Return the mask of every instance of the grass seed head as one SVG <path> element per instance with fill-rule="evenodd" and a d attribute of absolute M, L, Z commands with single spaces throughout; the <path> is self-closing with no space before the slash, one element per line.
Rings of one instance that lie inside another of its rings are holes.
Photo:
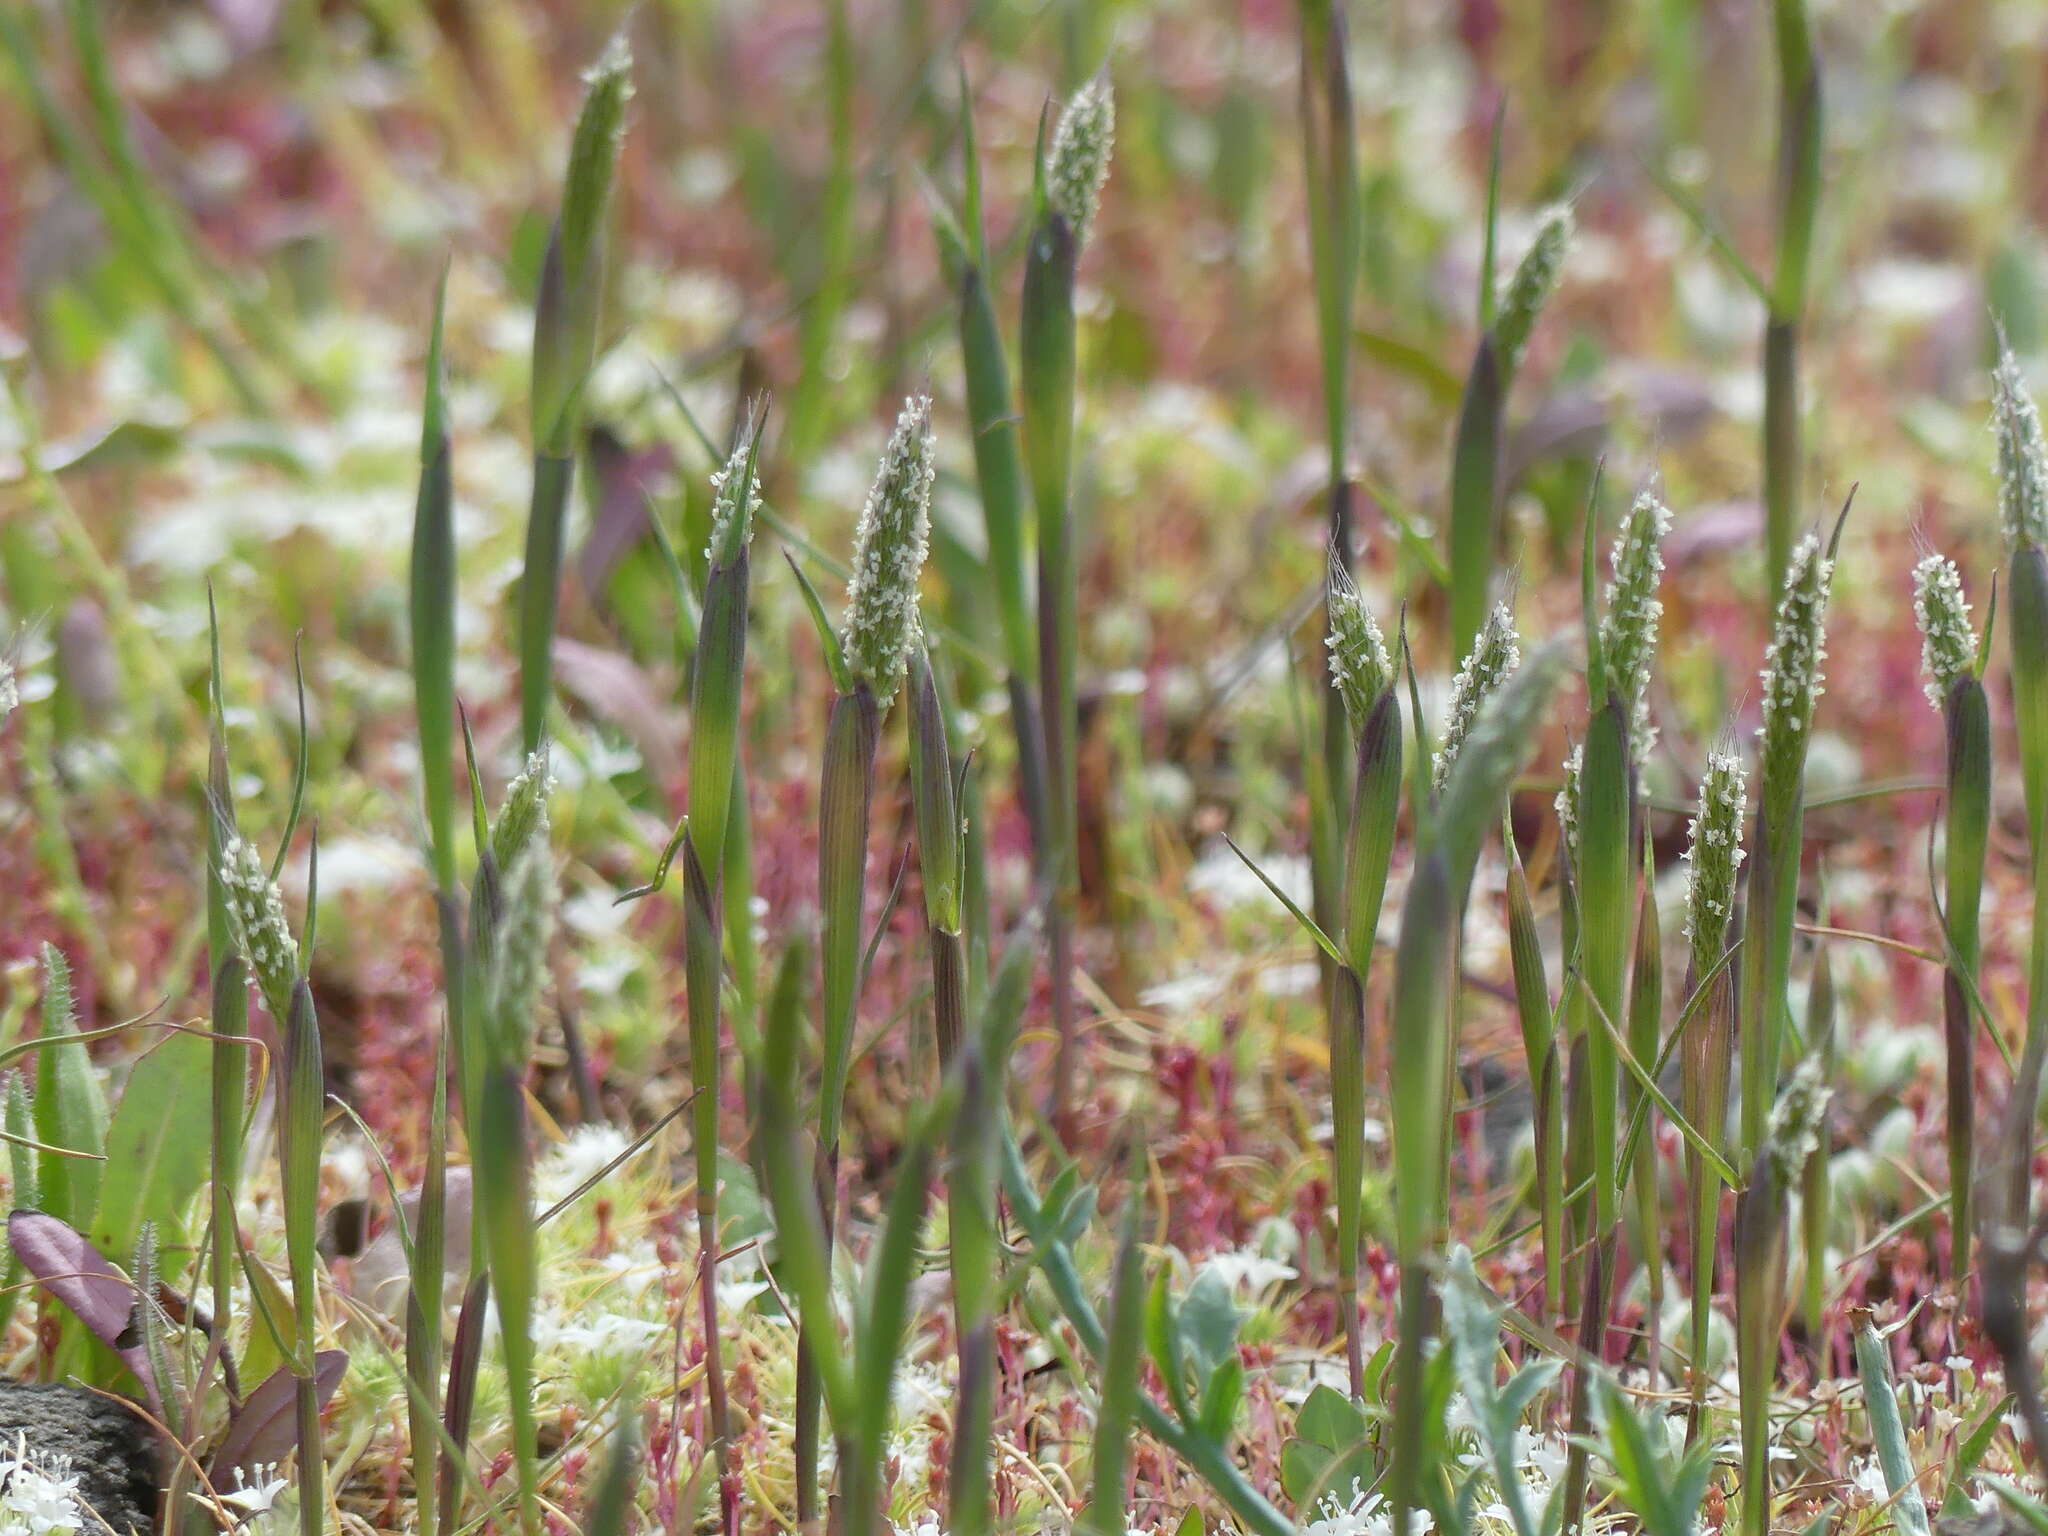
<path fill-rule="evenodd" d="M 1827 1084 L 1821 1059 L 1811 1055 L 1802 1060 L 1773 1105 L 1766 1146 L 1780 1179 L 1789 1187 L 1797 1183 L 1811 1155 L 1818 1149 L 1832 1090 Z"/>
<path fill-rule="evenodd" d="M 499 870 L 508 872 L 529 843 L 547 843 L 549 827 L 549 798 L 557 783 L 551 769 L 550 749 L 545 742 L 528 756 L 524 769 L 510 783 L 491 838 L 491 852 Z"/>
<path fill-rule="evenodd" d="M 2042 422 L 2019 363 L 2009 348 L 2001 343 L 2000 358 L 1992 373 L 1992 429 L 1995 437 L 2001 520 L 2008 546 L 2015 549 L 2048 543 L 2048 442 L 2044 442 Z"/>
<path fill-rule="evenodd" d="M 1689 842 L 1684 856 L 1690 867 L 1684 924 L 1697 975 L 1705 975 L 1720 958 L 1733 910 L 1738 870 L 1745 856 L 1740 837 L 1747 808 L 1746 773 L 1738 756 L 1727 750 L 1710 751 L 1700 786 L 1698 808 L 1689 825 Z"/>
<path fill-rule="evenodd" d="M 711 536 L 706 553 L 713 567 L 729 567 L 751 540 L 754 518 L 762 503 L 759 473 L 749 473 L 756 452 L 752 431 L 746 433 L 725 464 L 710 476 L 714 495 L 711 513 Z"/>
<path fill-rule="evenodd" d="M 928 548 L 929 506 L 936 469 L 930 397 L 919 395 L 906 400 L 885 450 L 857 527 L 854 561 L 841 638 L 850 675 L 868 686 L 879 706 L 886 708 L 900 687 L 908 652 L 921 636 L 917 586 Z"/>
<path fill-rule="evenodd" d="M 254 846 L 239 836 L 231 836 L 222 848 L 220 876 L 227 898 L 227 912 L 234 940 L 274 1015 L 281 1023 L 286 1016 L 292 989 L 298 977 L 298 949 L 286 919 L 281 894 Z"/>
<path fill-rule="evenodd" d="M 1050 205 L 1068 221 L 1077 248 L 1084 243 L 1108 175 L 1113 143 L 1115 118 L 1113 92 L 1107 73 L 1099 73 L 1074 93 L 1061 113 L 1052 143 L 1047 169 L 1047 194 Z"/>
<path fill-rule="evenodd" d="M 505 879 L 500 933 L 492 954 L 487 996 L 489 1012 L 505 1062 L 523 1062 L 534 1010 L 541 992 L 554 915 L 554 879 L 552 862 L 544 839 L 529 842 L 516 857 Z"/>
<path fill-rule="evenodd" d="M 565 179 L 562 212 L 562 234 L 565 275 L 572 288 L 583 281 L 591 253 L 596 248 L 624 134 L 626 109 L 633 93 L 631 80 L 632 54 L 624 34 L 615 34 L 584 76 L 586 92 L 575 130 Z"/>
<path fill-rule="evenodd" d="M 1583 760 L 1583 745 L 1574 745 L 1562 763 L 1562 784 L 1555 798 L 1554 804 L 1559 823 L 1561 845 L 1568 860 L 1575 861 L 1577 853 Z"/>
<path fill-rule="evenodd" d="M 1515 371 L 1538 316 L 1555 288 L 1575 232 L 1575 218 L 1569 204 L 1556 203 L 1541 213 L 1537 235 L 1500 296 L 1494 333 L 1503 369 L 1509 375 Z"/>
<path fill-rule="evenodd" d="M 1767 803 L 1777 804 L 1803 772 L 1806 739 L 1818 698 L 1823 694 L 1824 622 L 1834 563 L 1825 553 L 1818 535 L 1810 533 L 1795 547 L 1780 596 L 1762 678 L 1761 724 L 1757 730 L 1763 744 L 1763 771 Z"/>
<path fill-rule="evenodd" d="M 1433 758 L 1433 787 L 1440 792 L 1446 785 L 1457 756 L 1477 719 L 1483 703 L 1521 663 L 1519 640 L 1511 614 L 1505 604 L 1496 604 L 1454 680 L 1443 739 Z"/>
<path fill-rule="evenodd" d="M 0 725 L 4 725 L 6 721 L 19 706 L 19 689 L 16 671 L 12 661 L 4 656 L 0 656 Z"/>
<path fill-rule="evenodd" d="M 1648 695 L 1663 609 L 1659 591 L 1663 562 L 1660 543 L 1670 528 L 1670 512 L 1647 490 L 1638 495 L 1617 536 L 1612 553 L 1611 578 L 1605 590 L 1605 611 L 1600 626 L 1601 651 L 1607 663 L 1612 690 L 1630 709 L 1631 752 L 1640 762 L 1654 746 L 1656 733 L 1649 714 Z"/>
<path fill-rule="evenodd" d="M 1925 693 L 1937 712 L 1945 709 L 1948 692 L 1958 679 L 1973 672 L 1977 661 L 1977 638 L 1970 621 L 1970 607 L 1965 597 L 1958 568 L 1953 561 L 1939 554 L 1928 554 L 1914 568 L 1914 611 L 1923 637 L 1922 664 L 1927 677 Z"/>
<path fill-rule="evenodd" d="M 1326 644 L 1332 681 L 1340 694 L 1354 734 L 1362 733 L 1373 705 L 1392 678 L 1392 668 L 1385 638 L 1346 567 L 1333 551 L 1329 564 L 1327 596 L 1328 614 Z"/>

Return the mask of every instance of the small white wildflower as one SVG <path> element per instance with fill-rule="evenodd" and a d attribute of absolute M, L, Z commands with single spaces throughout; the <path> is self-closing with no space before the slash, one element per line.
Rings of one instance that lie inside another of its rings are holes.
<path fill-rule="evenodd" d="M 19 1431 L 11 1448 L 0 1442 L 0 1532 L 10 1536 L 63 1536 L 83 1530 L 85 1516 L 77 1498 L 79 1480 L 68 1457 L 29 1450 L 24 1432 Z"/>
<path fill-rule="evenodd" d="M 1974 671 L 1977 658 L 1977 638 L 1970 622 L 1970 606 L 1966 601 L 1958 568 L 1952 560 L 1938 554 L 1928 554 L 1914 567 L 1914 611 L 1923 636 L 1922 665 L 1927 677 L 1925 694 L 1936 711 L 1945 710 L 1947 696 L 1956 681 Z"/>
<path fill-rule="evenodd" d="M 1719 961 L 1734 903 L 1737 871 L 1745 856 L 1740 837 L 1747 806 L 1746 774 L 1740 761 L 1731 751 L 1710 751 L 1700 787 L 1698 807 L 1689 824 L 1689 842 L 1684 857 L 1690 866 L 1684 928 L 1691 945 L 1696 975 L 1703 976 Z"/>
<path fill-rule="evenodd" d="M 281 894 L 254 846 L 239 836 L 231 836 L 222 848 L 220 872 L 230 929 L 238 949 L 274 1014 L 282 1024 L 298 974 L 298 951 L 286 919 Z"/>
<path fill-rule="evenodd" d="M 1363 599 L 1348 569 L 1332 550 L 1328 569 L 1326 646 L 1332 683 L 1339 693 L 1354 734 L 1362 734 L 1372 708 L 1392 678 L 1392 667 L 1384 635 Z"/>
<path fill-rule="evenodd" d="M 1114 97 L 1107 73 L 1099 73 L 1074 93 L 1060 115 L 1049 154 L 1046 173 L 1047 195 L 1050 206 L 1067 220 L 1076 248 L 1084 244 L 1109 172 L 1114 133 Z"/>
<path fill-rule="evenodd" d="M 2001 340 L 2000 356 L 1992 375 L 1992 428 L 1995 440 L 2001 522 L 2009 548 L 2048 544 L 2048 447 L 2039 413 L 2016 357 Z"/>
<path fill-rule="evenodd" d="M 929 396 L 918 395 L 907 399 L 885 449 L 856 530 L 854 559 L 841 636 L 845 659 L 854 678 L 870 687 L 878 705 L 886 709 L 901 685 L 906 656 L 922 634 L 917 587 L 928 548 L 929 508 L 936 467 Z"/>
<path fill-rule="evenodd" d="M 1601 646 L 1612 690 L 1630 711 L 1631 751 L 1639 762 L 1655 747 L 1656 732 L 1649 715 L 1648 692 L 1663 608 L 1658 583 L 1664 567 L 1660 543 L 1670 528 L 1670 513 L 1656 497 L 1645 490 L 1636 499 L 1615 540 L 1600 629 Z"/>
<path fill-rule="evenodd" d="M 1503 375 L 1513 375 L 1539 314 L 1554 290 L 1576 230 L 1574 213 L 1568 204 L 1557 203 L 1542 211 L 1534 240 L 1503 291 L 1497 307 L 1494 333 Z"/>
<path fill-rule="evenodd" d="M 289 1486 L 288 1481 L 279 1475 L 276 1463 L 260 1463 L 248 1471 L 237 1466 L 234 1473 L 236 1486 L 234 1490 L 220 1495 L 220 1501 L 237 1509 L 245 1518 L 265 1513 L 272 1509 L 278 1498 Z"/>
<path fill-rule="evenodd" d="M 1486 700 L 1520 664 L 1519 639 L 1507 605 L 1497 603 L 1474 641 L 1472 650 L 1454 679 L 1443 740 L 1435 753 L 1433 763 L 1433 787 L 1440 792 L 1447 783 L 1453 766 Z"/>
<path fill-rule="evenodd" d="M 1248 1247 L 1216 1253 L 1205 1260 L 1202 1267 L 1217 1274 L 1232 1291 L 1256 1298 L 1269 1290 L 1297 1277 L 1298 1271 L 1292 1265 Z"/>

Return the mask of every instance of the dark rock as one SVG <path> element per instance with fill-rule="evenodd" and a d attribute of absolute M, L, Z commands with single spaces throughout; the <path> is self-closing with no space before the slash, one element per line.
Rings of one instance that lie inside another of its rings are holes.
<path fill-rule="evenodd" d="M 83 1502 L 118 1536 L 148 1536 L 154 1531 L 157 1500 L 157 1456 L 153 1429 L 122 1403 L 77 1386 L 33 1385 L 0 1379 L 0 1437 L 10 1448 L 20 1435 L 31 1453 L 68 1458 Z"/>

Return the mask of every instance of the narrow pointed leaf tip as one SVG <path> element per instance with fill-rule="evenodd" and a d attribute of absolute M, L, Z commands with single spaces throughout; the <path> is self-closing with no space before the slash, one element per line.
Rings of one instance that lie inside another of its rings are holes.
<path fill-rule="evenodd" d="M 1746 774 L 1740 761 L 1731 751 L 1710 751 L 1700 787 L 1698 809 L 1689 824 L 1689 844 L 1684 856 L 1690 867 L 1684 928 L 1691 947 L 1695 973 L 1704 978 L 1720 959 L 1733 909 L 1737 872 L 1745 856 L 1740 839 L 1747 808 Z"/>
<path fill-rule="evenodd" d="M 2001 344 L 1999 360 L 1992 374 L 1992 430 L 1995 437 L 2001 523 L 2009 548 L 2034 547 L 2048 542 L 2048 450 L 2039 413 L 2018 360 L 2009 348 Z"/>
<path fill-rule="evenodd" d="M 564 186 L 561 229 L 565 276 L 573 290 L 583 281 L 585 264 L 597 242 L 624 132 L 626 107 L 632 96 L 630 47 L 623 33 L 615 35 L 584 76 L 586 93 L 576 126 Z"/>
<path fill-rule="evenodd" d="M 907 654 L 922 635 L 917 588 L 928 547 L 929 507 L 936 470 L 930 397 L 919 395 L 907 399 L 886 447 L 857 526 L 854 561 L 841 637 L 845 659 L 852 679 L 867 686 L 883 708 L 893 700 L 903 676 Z"/>
<path fill-rule="evenodd" d="M 1922 664 L 1927 677 L 1925 693 L 1935 710 L 1944 710 L 1948 692 L 1959 678 L 1975 674 L 1977 655 L 1977 637 L 1970 620 L 1970 606 L 1965 597 L 1958 568 L 1953 561 L 1939 554 L 1928 554 L 1914 568 L 1914 611 L 1923 637 Z"/>
<path fill-rule="evenodd" d="M 706 557 L 714 568 L 729 568 L 751 540 L 754 519 L 762 504 L 760 481 L 755 467 L 758 448 L 758 427 L 751 423 L 725 464 L 710 476 L 713 495 L 711 534 Z"/>
<path fill-rule="evenodd" d="M 220 876 L 227 898 L 228 918 L 236 945 L 257 980 L 265 1000 L 279 1020 L 285 1018 L 298 970 L 298 949 L 287 922 L 280 893 L 255 847 L 240 836 L 231 836 L 222 847 Z"/>
<path fill-rule="evenodd" d="M 1099 73 L 1073 94 L 1061 114 L 1053 139 L 1046 175 L 1047 199 L 1051 207 L 1067 220 L 1077 247 L 1084 244 L 1108 175 L 1113 143 L 1115 118 L 1113 92 L 1107 73 Z"/>
<path fill-rule="evenodd" d="M 1658 591 L 1664 564 L 1660 544 L 1670 528 L 1670 512 L 1654 495 L 1646 491 L 1638 495 L 1617 536 L 1612 553 L 1611 578 L 1607 586 L 1599 639 L 1609 687 L 1629 710 L 1632 754 L 1640 761 L 1655 745 L 1655 729 L 1649 717 L 1648 686 L 1653 668 L 1663 607 Z"/>
<path fill-rule="evenodd" d="M 1507 605 L 1497 603 L 1475 640 L 1473 647 L 1455 678 L 1442 741 L 1433 758 L 1433 787 L 1441 792 L 1486 699 L 1511 675 L 1521 662 L 1520 641 Z"/>
<path fill-rule="evenodd" d="M 1761 676 L 1763 685 L 1759 734 L 1763 741 L 1766 793 L 1774 799 L 1785 790 L 1786 776 L 1796 777 L 1803 767 L 1805 739 L 1823 683 L 1825 613 L 1834 567 L 1815 534 L 1808 534 L 1795 548 L 1785 579 Z"/>
<path fill-rule="evenodd" d="M 1494 335 L 1505 372 L 1514 373 L 1538 317 L 1555 288 L 1577 227 L 1571 206 L 1559 202 L 1542 211 L 1533 243 L 1513 274 L 1499 300 Z"/>
<path fill-rule="evenodd" d="M 1326 638 L 1332 682 L 1340 694 L 1354 734 L 1362 734 L 1374 703 L 1393 679 L 1393 671 L 1384 635 L 1363 599 L 1351 575 L 1333 549 L 1328 568 L 1328 632 Z"/>

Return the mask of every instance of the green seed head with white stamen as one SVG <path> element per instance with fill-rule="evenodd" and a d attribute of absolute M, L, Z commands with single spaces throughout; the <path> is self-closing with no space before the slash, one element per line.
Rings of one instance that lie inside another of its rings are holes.
<path fill-rule="evenodd" d="M 1507 605 L 1498 603 L 1475 639 L 1473 648 L 1455 677 L 1442 743 L 1435 753 L 1433 764 L 1433 787 L 1440 792 L 1447 783 L 1458 754 L 1476 722 L 1483 703 L 1520 664 L 1519 639 Z"/>
<path fill-rule="evenodd" d="M 1690 821 L 1688 847 L 1684 856 L 1690 867 L 1684 924 L 1697 976 L 1704 976 L 1721 959 L 1735 902 L 1737 873 L 1745 856 L 1740 837 L 1747 808 L 1746 772 L 1734 752 L 1710 751 L 1699 791 L 1698 809 Z"/>
<path fill-rule="evenodd" d="M 1953 561 L 1937 553 L 1924 557 L 1914 568 L 1914 611 L 1923 637 L 1922 662 L 1927 678 L 1925 693 L 1935 709 L 1944 711 L 1948 693 L 1958 679 L 1974 672 L 1977 659 L 1977 638 L 1970 621 L 1970 607 L 1964 595 L 1960 574 Z"/>
<path fill-rule="evenodd" d="M 1795 547 L 1780 596 L 1762 678 L 1763 687 L 1759 735 L 1763 743 L 1763 780 L 1767 804 L 1776 804 L 1793 791 L 1804 768 L 1805 744 L 1818 698 L 1823 694 L 1824 619 L 1835 564 L 1824 552 L 1819 537 L 1810 533 Z"/>
<path fill-rule="evenodd" d="M 1670 527 L 1670 513 L 1655 496 L 1646 491 L 1638 496 L 1617 536 L 1612 553 L 1611 578 L 1605 590 L 1605 611 L 1600 626 L 1601 647 L 1612 691 L 1629 709 L 1632 754 L 1640 761 L 1655 747 L 1655 730 L 1649 716 L 1648 695 L 1663 607 L 1658 591 L 1663 565 L 1661 542 Z"/>
<path fill-rule="evenodd" d="M 892 701 L 900 685 L 908 652 L 922 635 L 917 589 L 928 546 L 929 506 L 936 471 L 930 397 L 914 396 L 906 402 L 886 447 L 857 527 L 853 574 L 849 585 L 841 638 L 846 663 L 853 678 L 866 684 L 882 708 Z"/>
<path fill-rule="evenodd" d="M 1513 274 L 1499 300 L 1494 333 L 1503 371 L 1511 375 L 1517 366 L 1539 314 L 1555 289 L 1576 230 L 1575 218 L 1569 204 L 1554 204 L 1541 214 L 1538 231 L 1528 251 Z"/>
<path fill-rule="evenodd" d="M 227 914 L 234 941 L 266 1001 L 281 1023 L 286 1015 L 293 986 L 298 978 L 298 950 L 286 919 L 281 894 L 254 846 L 239 836 L 231 836 L 222 847 L 220 877 L 227 900 Z"/>
<path fill-rule="evenodd" d="M 1046 171 L 1046 192 L 1050 206 L 1067 220 L 1077 248 L 1084 243 L 1108 175 L 1113 144 L 1115 113 L 1112 87 L 1106 74 L 1098 74 L 1073 94 L 1061 114 L 1053 138 Z"/>
<path fill-rule="evenodd" d="M 1393 676 L 1386 640 L 1346 567 L 1333 552 L 1329 565 L 1327 597 L 1328 617 L 1327 647 L 1332 685 L 1338 690 L 1354 734 L 1362 734 L 1374 704 Z"/>
<path fill-rule="evenodd" d="M 2019 363 L 2009 348 L 2001 345 L 2000 357 L 1992 375 L 1992 427 L 1995 439 L 2001 521 L 2009 548 L 2038 546 L 2048 542 L 2048 450 L 2039 413 Z"/>
<path fill-rule="evenodd" d="M 549 828 L 549 798 L 557 782 L 551 770 L 550 751 L 545 742 L 528 756 L 523 770 L 508 785 L 503 804 L 491 836 L 491 853 L 500 872 L 507 872 L 530 843 L 547 844 Z"/>

